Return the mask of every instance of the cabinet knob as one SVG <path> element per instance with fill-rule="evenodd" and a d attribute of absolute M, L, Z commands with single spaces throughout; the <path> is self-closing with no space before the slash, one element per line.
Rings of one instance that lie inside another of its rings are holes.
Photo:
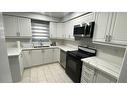
<path fill-rule="evenodd" d="M 112 36 L 110 34 L 108 39 L 109 43 L 112 39 Z"/>
<path fill-rule="evenodd" d="M 42 54 L 44 51 L 45 50 L 41 50 Z"/>
<path fill-rule="evenodd" d="M 21 52 L 21 57 L 23 57 L 23 54 Z"/>
<path fill-rule="evenodd" d="M 20 36 L 20 33 L 19 32 L 15 33 L 18 35 L 16 36 Z"/>
<path fill-rule="evenodd" d="M 70 39 L 70 34 L 69 37 Z"/>
<path fill-rule="evenodd" d="M 31 52 L 31 50 L 29 50 L 29 55 Z"/>
<path fill-rule="evenodd" d="M 105 42 L 109 41 L 108 40 L 108 35 L 106 35 Z"/>

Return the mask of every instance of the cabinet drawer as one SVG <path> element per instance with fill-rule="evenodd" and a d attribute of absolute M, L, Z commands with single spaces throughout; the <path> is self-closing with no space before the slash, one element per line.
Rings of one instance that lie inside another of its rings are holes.
<path fill-rule="evenodd" d="M 94 77 L 94 72 L 93 74 L 89 74 L 89 73 L 85 71 L 86 72 L 82 72 L 82 78 L 88 82 L 92 82 Z"/>
<path fill-rule="evenodd" d="M 93 82 L 95 72 L 93 68 L 88 65 L 84 64 L 83 63 L 82 70 L 82 76 L 81 80 L 85 80 L 87 82 Z"/>
<path fill-rule="evenodd" d="M 90 74 L 94 74 L 94 69 L 91 67 L 87 65 L 83 64 L 82 71 L 82 72 L 86 72 Z"/>
<path fill-rule="evenodd" d="M 88 77 L 83 74 L 82 75 L 81 81 L 84 81 L 88 83 L 92 83 L 93 81 L 93 76 L 89 77 Z"/>
<path fill-rule="evenodd" d="M 83 78 L 81 78 L 81 83 L 89 83 Z"/>

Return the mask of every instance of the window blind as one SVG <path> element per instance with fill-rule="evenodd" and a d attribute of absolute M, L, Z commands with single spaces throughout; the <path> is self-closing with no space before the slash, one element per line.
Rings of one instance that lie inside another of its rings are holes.
<path fill-rule="evenodd" d="M 36 42 L 37 41 L 41 41 L 39 40 L 44 41 L 49 41 L 49 22 L 41 21 L 36 20 L 32 20 L 31 24 L 32 32 L 32 41 Z"/>

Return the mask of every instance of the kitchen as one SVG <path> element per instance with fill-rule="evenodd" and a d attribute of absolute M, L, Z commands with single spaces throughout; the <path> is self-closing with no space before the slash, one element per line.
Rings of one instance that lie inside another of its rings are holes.
<path fill-rule="evenodd" d="M 5 43 L 7 48 L 6 52 L 7 52 L 10 74 L 12 81 L 5 81 L 3 78 L 1 82 L 32 83 L 120 83 L 127 82 L 126 77 L 127 77 L 126 72 L 127 67 L 126 64 L 126 49 L 127 41 L 126 34 L 127 36 L 126 30 L 127 31 L 126 25 L 127 17 L 127 13 L 121 12 L 3 12 L 0 17 L 1 21 L 1 30 L 3 29 L 5 36 Z"/>

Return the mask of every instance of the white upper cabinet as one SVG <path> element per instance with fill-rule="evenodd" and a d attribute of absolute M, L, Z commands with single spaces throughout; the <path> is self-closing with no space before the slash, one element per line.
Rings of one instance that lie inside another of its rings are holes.
<path fill-rule="evenodd" d="M 111 34 L 110 32 L 111 39 L 110 37 L 111 43 L 113 43 L 125 45 L 127 45 L 127 13 L 123 13 L 121 12 L 119 13 L 115 13 L 114 17 L 115 19 L 113 23 L 113 27 L 111 29 Z"/>
<path fill-rule="evenodd" d="M 63 27 L 63 23 L 57 23 L 57 30 L 56 37 L 59 38 L 64 38 Z"/>
<path fill-rule="evenodd" d="M 74 25 L 74 21 L 72 20 L 65 22 L 64 25 L 64 38 L 67 39 L 74 39 L 73 32 Z"/>
<path fill-rule="evenodd" d="M 76 25 L 90 22 L 94 20 L 93 16 L 94 18 L 94 13 L 92 13 L 79 17 L 73 19 L 65 22 L 64 23 L 60 23 L 50 22 L 50 38 L 65 39 L 72 39 L 73 41 L 74 38 L 73 33 L 74 25 Z"/>
<path fill-rule="evenodd" d="M 111 24 L 112 14 L 113 13 L 100 12 L 98 13 L 96 13 L 95 18 L 95 23 L 94 34 L 93 41 L 105 42 L 107 39 L 106 38 L 109 33 Z"/>
<path fill-rule="evenodd" d="M 4 15 L 3 18 L 4 16 L 4 22 L 5 32 L 5 36 L 8 37 L 32 37 L 31 26 L 31 20 L 27 18 L 23 18 L 19 17 L 11 16 Z"/>
<path fill-rule="evenodd" d="M 31 19 L 25 18 L 18 18 L 19 28 L 20 36 L 31 37 L 32 34 L 31 29 Z"/>
<path fill-rule="evenodd" d="M 50 22 L 50 38 L 55 38 L 60 39 L 64 38 L 63 27 L 64 29 L 63 23 Z"/>
<path fill-rule="evenodd" d="M 4 20 L 4 25 L 5 29 L 4 27 L 5 31 L 5 36 L 18 36 L 19 31 L 18 30 L 18 17 L 10 16 L 3 16 Z"/>
<path fill-rule="evenodd" d="M 127 13 L 117 12 L 119 13 L 107 13 L 104 12 L 100 13 L 96 13 L 95 26 L 93 41 L 98 42 L 102 42 L 110 44 L 123 45 L 127 45 L 127 26 L 126 28 L 127 22 Z"/>
<path fill-rule="evenodd" d="M 53 22 L 50 22 L 50 38 L 56 38 L 57 34 L 57 23 Z"/>
<path fill-rule="evenodd" d="M 74 25 L 80 25 L 78 24 L 88 23 L 92 21 L 94 21 L 94 13 L 92 13 L 79 17 L 76 18 L 71 20 L 64 23 L 64 28 L 65 38 L 68 39 L 74 39 L 73 33 Z"/>

